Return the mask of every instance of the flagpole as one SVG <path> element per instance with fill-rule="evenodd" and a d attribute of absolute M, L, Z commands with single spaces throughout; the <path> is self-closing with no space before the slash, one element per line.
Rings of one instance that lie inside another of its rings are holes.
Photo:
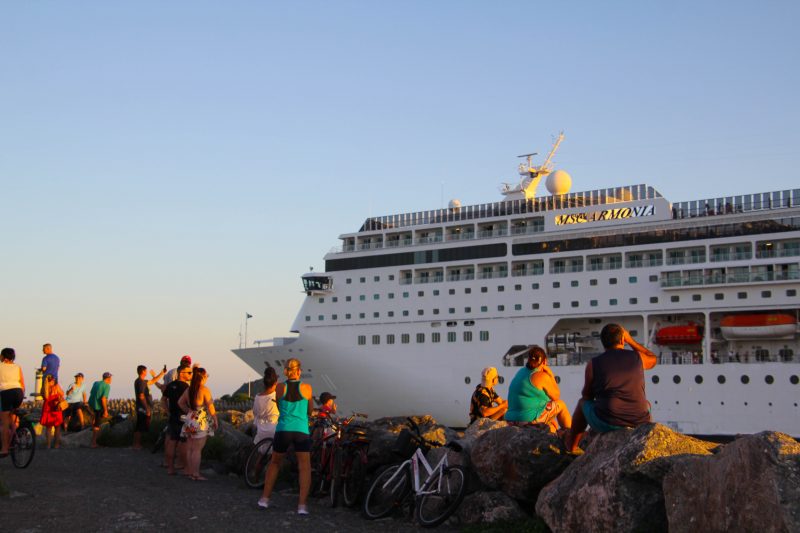
<path fill-rule="evenodd" d="M 248 323 L 249 319 L 253 317 L 254 316 L 246 312 L 245 319 L 245 335 L 244 340 L 245 348 L 247 348 L 247 331 Z"/>

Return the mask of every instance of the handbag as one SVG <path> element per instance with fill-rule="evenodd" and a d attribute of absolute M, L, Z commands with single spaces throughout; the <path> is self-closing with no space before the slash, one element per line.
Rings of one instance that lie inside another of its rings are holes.
<path fill-rule="evenodd" d="M 66 410 L 69 406 L 69 404 L 66 400 L 62 400 L 58 402 L 58 409 L 62 411 Z"/>

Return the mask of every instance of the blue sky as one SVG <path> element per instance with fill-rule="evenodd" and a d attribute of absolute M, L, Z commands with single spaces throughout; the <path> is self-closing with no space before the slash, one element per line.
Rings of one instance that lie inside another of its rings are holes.
<path fill-rule="evenodd" d="M 175 366 L 181 354 L 190 353 L 210 370 L 212 391 L 221 395 L 255 374 L 227 350 L 236 346 L 243 314 L 250 311 L 249 339 L 286 335 L 302 299 L 300 276 L 311 266 L 322 271 L 324 254 L 338 243 L 338 234 L 356 230 L 366 216 L 437 208 L 452 197 L 469 204 L 499 200 L 499 183 L 516 178 L 517 154 L 548 150 L 552 137 L 563 129 L 567 136 L 554 162 L 572 174 L 574 191 L 646 182 L 674 201 L 797 187 L 800 135 L 800 72 L 798 68 L 800 4 L 793 2 L 495 2 L 128 2 L 0 2 L 0 170 L 3 258 L 0 268 L 0 345 L 16 347 L 30 381 L 43 342 L 52 342 L 68 374 L 81 370 L 92 380 L 106 368 L 117 376 L 112 396 L 131 396 L 136 364 Z"/>

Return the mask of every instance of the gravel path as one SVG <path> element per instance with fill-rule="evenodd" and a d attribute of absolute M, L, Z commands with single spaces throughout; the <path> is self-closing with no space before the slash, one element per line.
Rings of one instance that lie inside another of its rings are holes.
<path fill-rule="evenodd" d="M 357 511 L 342 508 L 330 509 L 327 499 L 310 499 L 310 516 L 296 516 L 297 494 L 288 489 L 273 494 L 274 509 L 262 510 L 255 505 L 261 492 L 246 487 L 241 477 L 230 475 L 217 475 L 211 470 L 202 470 L 210 481 L 194 482 L 181 476 L 168 476 L 160 464 L 161 456 L 142 451 L 115 448 L 38 450 L 31 465 L 25 470 L 15 469 L 9 458 L 0 459 L 0 477 L 11 492 L 11 498 L 0 498 L 0 514 L 3 520 L 3 531 L 28 533 L 63 530 L 96 531 L 133 531 L 180 530 L 187 527 L 192 531 L 254 531 L 268 527 L 280 530 L 331 532 L 407 531 L 416 529 L 408 520 L 398 517 L 371 522 L 363 519 Z M 437 531 L 454 531 L 441 526 Z"/>

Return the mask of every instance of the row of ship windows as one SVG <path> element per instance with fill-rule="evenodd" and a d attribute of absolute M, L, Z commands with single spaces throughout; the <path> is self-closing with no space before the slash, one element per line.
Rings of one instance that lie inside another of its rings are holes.
<path fill-rule="evenodd" d="M 438 343 L 442 341 L 442 334 L 439 332 L 434 332 L 430 334 L 430 342 L 434 343 Z M 473 342 L 473 331 L 463 331 L 462 336 L 464 342 Z M 400 344 L 408 344 L 411 342 L 411 335 L 407 333 L 400 334 Z M 456 342 L 457 338 L 457 333 L 453 331 L 446 333 L 446 342 Z M 396 343 L 396 335 L 392 334 L 386 334 L 385 342 L 388 346 Z M 421 344 L 426 342 L 426 333 L 417 333 L 415 339 L 417 344 Z M 376 334 L 371 336 L 371 345 L 381 345 L 381 335 Z M 489 340 L 489 331 L 479 331 L 479 340 L 484 342 Z M 367 335 L 359 335 L 357 338 L 357 345 L 367 345 Z"/>
<path fill-rule="evenodd" d="M 796 375 L 791 375 L 789 378 L 790 383 L 797 386 L 800 382 L 800 378 Z M 775 378 L 771 375 L 766 375 L 764 379 L 765 383 L 770 385 L 775 382 Z M 750 377 L 745 374 L 740 377 L 741 384 L 750 384 Z M 726 384 L 726 377 L 723 375 L 717 375 L 717 382 L 720 384 Z M 694 379 L 696 384 L 702 384 L 704 380 L 701 375 L 696 375 Z M 653 384 L 660 384 L 660 377 L 657 375 L 653 375 L 651 379 Z M 674 375 L 672 381 L 676 384 L 680 384 L 682 380 L 680 375 Z"/>
<path fill-rule="evenodd" d="M 631 276 L 627 279 L 630 284 L 634 284 L 638 283 L 638 276 Z M 614 285 L 618 284 L 618 279 L 614 277 L 608 279 L 609 285 Z M 572 280 L 569 287 L 579 287 L 581 283 L 577 280 Z M 598 286 L 598 279 L 589 279 L 589 286 Z M 658 276 L 652 275 L 648 277 L 650 282 L 659 282 Z M 514 291 L 521 291 L 523 288 L 523 284 L 514 284 Z M 540 289 L 540 283 L 531 283 L 531 289 L 536 290 Z M 497 292 L 505 292 L 505 286 L 503 285 L 497 285 Z M 554 288 L 561 288 L 561 282 L 557 281 L 551 283 Z M 489 288 L 483 285 L 480 289 L 480 293 L 488 293 Z M 467 286 L 464 290 L 464 294 L 472 294 L 472 288 Z M 440 290 L 435 288 L 432 292 L 432 296 L 440 296 Z M 395 292 L 390 292 L 386 295 L 388 299 L 395 299 Z M 402 298 L 409 298 L 411 293 L 405 290 L 402 294 Z M 418 297 L 424 297 L 426 292 L 421 290 L 416 292 Z M 376 293 L 372 295 L 372 300 L 380 300 L 380 294 Z M 455 295 L 457 290 L 452 288 L 448 290 L 448 295 Z M 366 295 L 359 295 L 359 301 L 366 301 Z M 344 301 L 348 302 L 352 301 L 352 296 L 346 296 Z M 318 303 L 325 303 L 325 297 L 318 298 Z M 340 299 L 335 296 L 330 299 L 335 303 Z"/>
<path fill-rule="evenodd" d="M 744 300 L 750 297 L 749 293 L 745 291 L 737 292 L 737 298 Z M 772 291 L 765 290 L 760 292 L 761 298 L 772 298 Z M 785 295 L 789 297 L 797 297 L 797 289 L 788 289 Z M 671 303 L 679 303 L 681 299 L 680 295 L 673 295 L 669 298 Z M 714 300 L 725 300 L 725 293 L 714 293 Z M 653 296 L 648 299 L 650 304 L 659 304 L 659 296 Z M 702 294 L 692 294 L 692 301 L 697 302 L 702 301 Z M 615 298 L 608 299 L 608 305 L 613 306 L 619 305 L 619 300 Z M 630 305 L 635 305 L 639 303 L 637 297 L 632 297 L 627 300 Z M 590 307 L 597 307 L 600 303 L 595 298 L 589 301 Z M 540 303 L 531 303 L 531 310 L 540 310 Z M 561 309 L 561 302 L 552 302 L 552 309 Z M 523 311 L 523 304 L 514 304 L 514 311 Z M 580 301 L 571 301 L 570 306 L 574 308 L 580 307 Z M 496 310 L 503 313 L 506 309 L 506 305 L 498 305 Z M 480 306 L 480 312 L 485 313 L 489 311 L 489 306 Z M 470 313 L 474 310 L 470 305 L 464 308 L 464 313 Z M 395 311 L 388 311 L 385 315 L 389 318 L 395 317 Z M 372 312 L 372 318 L 381 318 L 381 312 Z M 367 313 L 360 312 L 357 318 L 365 320 Z M 331 314 L 330 320 L 339 320 L 339 314 Z M 431 314 L 439 315 L 441 310 L 434 307 Z M 426 310 L 418 309 L 417 316 L 424 316 Z M 409 310 L 402 310 L 402 317 L 410 316 Z M 456 308 L 448 308 L 448 314 L 456 314 Z M 352 319 L 352 313 L 345 313 L 345 320 Z M 326 319 L 325 315 L 318 315 L 318 322 Z M 311 321 L 311 315 L 305 315 L 305 322 Z"/>

